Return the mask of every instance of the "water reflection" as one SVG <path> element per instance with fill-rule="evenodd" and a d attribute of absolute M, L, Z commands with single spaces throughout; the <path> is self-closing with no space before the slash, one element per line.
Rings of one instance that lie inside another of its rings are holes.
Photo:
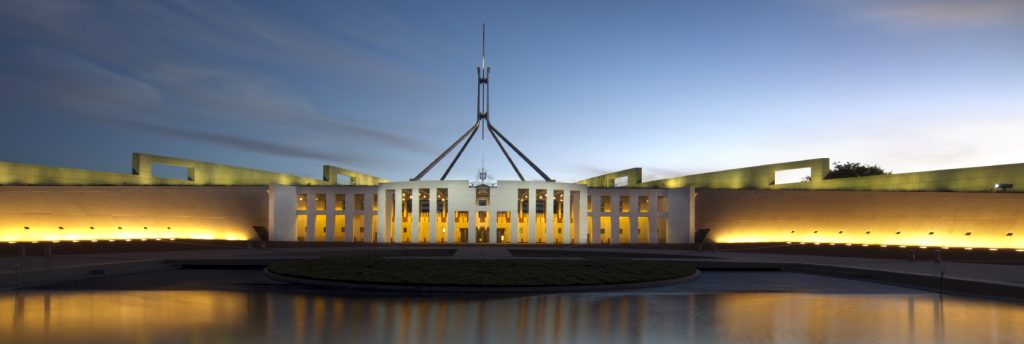
<path fill-rule="evenodd" d="M 141 343 L 183 342 L 198 343 L 248 342 L 256 343 L 365 341 L 407 343 L 482 342 L 486 343 L 703 342 L 850 343 L 879 342 L 925 343 L 946 342 L 1024 342 L 1024 305 L 982 300 L 946 297 L 944 301 L 931 294 L 881 295 L 758 293 L 691 294 L 683 293 L 596 293 L 477 299 L 442 297 L 396 298 L 345 297 L 328 295 L 209 291 L 96 291 L 84 292 L 42 291 L 0 295 L 0 340 L 18 343 L 53 342 L 124 342 Z"/>

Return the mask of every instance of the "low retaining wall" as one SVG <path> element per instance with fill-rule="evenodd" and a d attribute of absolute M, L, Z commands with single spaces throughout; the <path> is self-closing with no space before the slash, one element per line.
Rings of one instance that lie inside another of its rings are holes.
<path fill-rule="evenodd" d="M 550 293 L 573 292 L 602 291 L 622 290 L 657 287 L 672 285 L 694 280 L 700 277 L 700 271 L 696 270 L 694 274 L 685 277 L 667 280 L 631 283 L 595 285 L 565 286 L 539 286 L 517 287 L 473 287 L 451 286 L 407 285 L 376 284 L 354 283 L 301 278 L 276 274 L 266 268 L 262 271 L 266 277 L 275 280 L 292 283 L 346 289 L 416 293 L 473 293 L 486 294 L 509 293 Z"/>

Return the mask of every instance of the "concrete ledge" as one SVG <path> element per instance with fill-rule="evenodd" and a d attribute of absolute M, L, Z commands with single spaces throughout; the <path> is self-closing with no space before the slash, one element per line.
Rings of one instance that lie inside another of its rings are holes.
<path fill-rule="evenodd" d="M 1024 286 L 1006 284 L 995 281 L 978 280 L 958 278 L 942 277 L 935 275 L 849 267 L 843 267 L 827 265 L 803 264 L 794 264 L 785 269 L 789 271 L 808 273 L 864 280 L 906 286 L 935 292 L 1016 299 L 1024 299 Z"/>
<path fill-rule="evenodd" d="M 1003 283 L 998 281 L 945 277 L 941 278 L 937 275 L 856 267 L 851 267 L 823 264 L 716 260 L 712 261 L 690 260 L 698 269 L 717 270 L 776 270 L 821 275 L 895 285 L 935 292 L 961 295 L 1004 298 L 1020 300 L 1024 298 L 1024 285 L 1015 285 Z"/>
<path fill-rule="evenodd" d="M 453 286 L 405 285 L 377 284 L 355 283 L 301 278 L 276 274 L 266 268 L 262 270 L 266 277 L 274 280 L 298 284 L 345 289 L 398 292 L 415 293 L 464 293 L 497 294 L 552 293 L 624 290 L 668 286 L 695 280 L 700 277 L 700 271 L 696 269 L 694 274 L 680 278 L 666 280 L 631 283 L 569 286 L 539 286 L 517 287 L 475 287 Z"/>
<path fill-rule="evenodd" d="M 34 269 L 25 271 L 0 273 L 0 290 L 9 290 L 77 280 L 139 272 L 172 269 L 176 267 L 163 262 L 164 261 L 138 261 L 80 265 L 47 269 Z"/>

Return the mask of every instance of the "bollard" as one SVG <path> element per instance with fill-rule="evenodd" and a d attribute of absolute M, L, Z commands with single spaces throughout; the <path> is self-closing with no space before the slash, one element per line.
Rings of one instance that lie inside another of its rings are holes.
<path fill-rule="evenodd" d="M 52 256 L 52 245 L 48 245 L 50 244 L 44 246 L 44 256 L 48 257 Z"/>
<path fill-rule="evenodd" d="M 939 263 L 942 261 L 942 256 L 941 258 L 942 250 L 935 250 L 935 255 L 934 262 Z"/>
<path fill-rule="evenodd" d="M 911 256 L 910 261 L 916 261 L 916 250 L 911 250 Z"/>
<path fill-rule="evenodd" d="M 18 245 L 19 249 L 18 254 L 19 257 L 23 257 L 26 256 L 26 248 L 24 244 L 20 244 Z"/>

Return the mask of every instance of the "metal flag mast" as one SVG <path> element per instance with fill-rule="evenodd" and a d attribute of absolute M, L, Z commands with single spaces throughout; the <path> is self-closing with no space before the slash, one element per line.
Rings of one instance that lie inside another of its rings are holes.
<path fill-rule="evenodd" d="M 516 173 L 520 180 L 526 181 L 502 143 L 507 144 L 515 153 L 532 167 L 545 181 L 551 182 L 555 181 L 549 177 L 521 151 L 493 126 L 489 118 L 489 81 L 490 67 L 486 67 L 486 33 L 484 24 L 482 28 L 482 57 L 481 66 L 477 68 L 478 81 L 477 98 L 477 117 L 475 123 L 451 145 L 435 159 L 411 181 L 418 181 L 426 174 L 440 161 L 444 158 L 460 143 L 463 144 L 439 180 L 444 180 L 460 157 L 477 131 L 484 125 L 486 132 L 481 130 L 481 139 L 485 139 L 485 133 L 490 132 L 496 143 Z"/>

